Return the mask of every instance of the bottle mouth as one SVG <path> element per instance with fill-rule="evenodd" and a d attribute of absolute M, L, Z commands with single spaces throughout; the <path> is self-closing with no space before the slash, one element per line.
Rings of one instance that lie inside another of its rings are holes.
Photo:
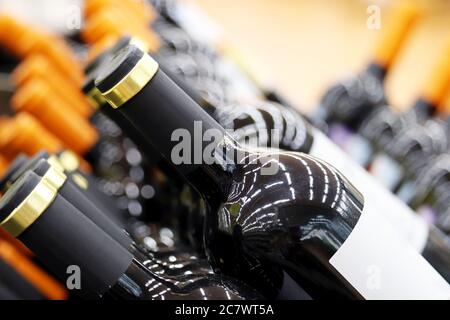
<path fill-rule="evenodd" d="M 106 50 L 95 59 L 86 67 L 85 71 L 87 75 L 87 78 L 83 86 L 82 90 L 88 99 L 91 106 L 96 109 L 103 105 L 107 102 L 100 91 L 95 85 L 95 78 L 100 74 L 102 69 L 106 65 L 105 63 L 113 57 L 117 53 L 122 49 L 130 45 L 136 46 L 145 52 L 149 52 L 149 45 L 145 42 L 136 37 L 124 36 L 118 40 L 113 46 Z"/>
<path fill-rule="evenodd" d="M 96 86 L 100 91 L 105 99 L 113 108 L 117 109 L 130 100 L 146 86 L 155 75 L 159 68 L 158 63 L 142 50 L 134 45 L 129 45 L 117 53 L 102 70 L 95 81 Z"/>
<path fill-rule="evenodd" d="M 7 191 L 0 201 L 0 225 L 3 229 L 14 237 L 18 237 L 34 223 L 45 211 L 52 203 L 56 197 L 59 189 L 68 178 L 63 173 L 56 169 L 51 167 L 43 177 L 41 178 L 34 173 L 29 171 L 22 175 Z"/>

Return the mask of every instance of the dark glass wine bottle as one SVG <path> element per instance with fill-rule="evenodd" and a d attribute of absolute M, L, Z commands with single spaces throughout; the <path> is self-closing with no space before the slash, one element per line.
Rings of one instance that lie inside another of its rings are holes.
<path fill-rule="evenodd" d="M 361 136 L 368 140 L 371 146 L 372 154 L 367 164 L 367 166 L 379 180 L 392 189 L 394 189 L 396 182 L 389 182 L 390 176 L 401 175 L 402 167 L 402 163 L 396 165 L 391 158 L 395 155 L 389 154 L 388 149 L 393 148 L 394 140 L 402 139 L 402 135 L 420 135 L 415 130 L 423 131 L 425 129 L 418 127 L 426 122 L 430 119 L 440 117 L 445 118 L 445 110 L 440 106 L 444 104 L 446 94 L 450 88 L 450 64 L 447 59 L 450 53 L 450 42 L 445 48 L 444 53 L 437 62 L 431 71 L 430 76 L 425 82 L 425 86 L 415 104 L 406 113 L 399 113 L 394 111 L 390 108 L 382 108 L 373 113 L 361 126 L 360 131 Z M 435 141 L 430 144 L 436 143 L 436 139 L 440 139 L 439 134 L 435 133 L 435 129 L 430 130 L 436 137 Z M 410 192 L 405 189 L 402 193 L 406 193 L 405 197 L 410 196 Z M 427 124 L 430 126 L 437 127 L 433 122 Z M 403 151 L 399 150 L 393 153 L 400 153 Z M 409 188 L 408 185 L 403 188 Z M 419 158 L 412 161 L 420 160 Z M 409 201 L 406 197 L 405 201 Z M 425 140 L 429 138 L 424 137 Z"/>
<path fill-rule="evenodd" d="M 161 71 L 153 59 L 138 48 L 130 46 L 125 48 L 110 61 L 96 80 L 96 86 L 112 107 L 135 126 L 142 136 L 141 141 L 148 140 L 161 154 L 205 199 L 207 206 L 205 229 L 205 248 L 214 270 L 241 279 L 268 297 L 274 297 L 283 283 L 283 272 L 287 273 L 313 297 L 368 298 L 385 298 L 436 295 L 448 298 L 449 286 L 424 259 L 403 242 L 389 224 L 375 211 L 364 208 L 362 196 L 343 175 L 323 161 L 305 154 L 270 150 L 253 151 L 243 148 L 227 134 L 225 130 Z M 382 269 L 383 287 L 366 286 L 368 268 L 378 263 Z M 423 276 L 414 278 L 417 282 L 412 286 L 409 276 L 418 272 Z M 383 232 L 383 236 L 368 236 L 374 231 Z M 411 261 L 398 264 L 398 257 Z M 387 258 L 392 252 L 397 258 Z M 427 288 L 432 282 L 437 288 Z M 422 280 L 430 276 L 431 282 Z M 396 266 L 391 264 L 396 259 Z"/>
<path fill-rule="evenodd" d="M 2 191 L 4 192 L 27 171 L 30 170 L 41 177 L 48 173 L 52 177 L 56 177 L 53 182 L 63 196 L 73 202 L 79 203 L 79 209 L 86 214 L 88 218 L 126 248 L 134 247 L 135 245 L 132 240 L 128 237 L 126 230 L 135 233 L 137 230 L 132 229 L 127 218 L 123 217 L 123 213 L 112 210 L 105 206 L 102 206 L 102 198 L 98 198 L 96 194 L 89 191 L 89 183 L 84 180 L 81 184 L 79 179 L 84 179 L 71 171 L 66 171 L 56 156 L 51 156 L 45 152 L 41 152 L 30 159 L 20 157 L 14 162 L 3 184 L 6 186 Z M 181 263 L 180 259 L 182 255 L 179 248 L 171 247 L 168 253 Z M 155 258 L 163 260 L 165 259 L 157 252 L 159 247 L 147 248 L 150 249 L 155 249 Z M 63 173 L 69 178 L 64 181 L 60 178 Z M 138 243 L 144 245 L 144 241 L 151 241 L 147 238 Z M 195 267 L 186 263 L 185 267 Z M 187 250 L 185 254 L 189 254 Z"/>
<path fill-rule="evenodd" d="M 427 258 L 431 254 L 423 249 L 435 248 L 427 245 L 431 237 L 440 238 L 429 234 L 434 232 L 428 228 L 426 222 L 416 216 L 389 192 L 385 191 L 350 159 L 319 131 L 308 125 L 301 115 L 295 111 L 278 104 L 260 102 L 254 106 L 244 105 L 232 105 L 219 108 L 210 105 L 204 109 L 224 127 L 228 129 L 233 138 L 247 146 L 258 147 L 275 147 L 289 151 L 301 151 L 318 157 L 331 163 L 347 176 L 358 182 L 358 188 L 363 191 L 366 196 L 366 205 L 374 208 L 380 212 L 385 213 L 385 217 L 392 223 L 402 236 L 406 240 L 412 245 L 415 250 Z M 446 279 L 450 279 L 446 271 L 445 262 L 450 254 L 450 248 L 436 252 L 431 252 L 434 257 L 441 257 L 440 261 L 433 259 L 433 265 Z M 198 243 L 202 231 L 201 224 L 203 216 L 190 213 L 188 217 L 195 220 L 195 228 L 187 228 L 194 230 L 197 235 L 194 242 Z M 117 121 L 122 122 L 126 119 L 115 112 Z M 379 197 L 385 199 L 382 203 L 378 202 Z M 113 108 L 106 112 L 114 113 Z M 275 136 L 270 134 L 275 131 Z M 108 109 L 106 105 L 104 109 Z"/>
<path fill-rule="evenodd" d="M 334 141 L 355 158 L 358 163 L 365 165 L 370 157 L 370 149 L 366 141 L 362 140 L 355 133 L 359 128 L 362 122 L 373 112 L 387 103 L 384 92 L 384 82 L 386 77 L 413 28 L 418 17 L 418 8 L 410 4 L 403 3 L 394 7 L 387 23 L 383 28 L 384 32 L 378 43 L 373 60 L 365 71 L 355 77 L 332 86 L 323 96 L 315 118 L 320 127 L 325 129 L 330 137 Z"/>
<path fill-rule="evenodd" d="M 334 166 L 355 183 L 357 188 L 362 191 L 365 196 L 365 206 L 370 206 L 385 214 L 385 218 L 390 221 L 404 239 L 408 241 L 415 250 L 423 255 L 446 280 L 450 281 L 446 265 L 450 257 L 450 244 L 444 235 L 428 225 L 427 220 L 414 215 L 413 211 L 408 208 L 399 200 L 381 186 L 351 159 L 319 131 L 307 125 L 300 115 L 292 110 L 286 110 L 283 106 L 276 104 L 257 104 L 256 107 L 232 107 L 217 111 L 217 120 L 224 127 L 232 130 L 231 135 L 238 141 L 247 142 L 244 138 L 260 138 L 254 139 L 257 147 L 265 146 L 276 147 L 289 151 L 302 151 L 326 161 Z M 273 130 L 278 130 L 281 139 L 273 144 L 274 140 L 267 143 L 265 136 L 268 129 Z M 417 168 L 423 166 L 426 161 L 423 153 L 416 154 L 410 162 Z M 446 142 L 443 132 L 435 128 L 433 137 L 439 141 Z M 307 139 L 293 139 L 293 128 L 297 128 L 297 133 L 304 137 L 306 132 Z M 286 141 L 303 141 L 308 143 L 286 143 Z M 432 244 L 437 241 L 442 244 L 438 247 Z M 379 199 L 385 199 L 381 203 Z"/>
<path fill-rule="evenodd" d="M 368 176 L 365 172 L 359 170 L 345 154 L 341 152 L 325 137 L 319 132 L 308 125 L 299 114 L 278 104 L 258 103 L 255 107 L 251 106 L 232 105 L 221 108 L 216 108 L 211 105 L 204 109 L 212 116 L 225 128 L 230 130 L 230 134 L 238 141 L 256 147 L 277 147 L 290 151 L 303 151 L 319 157 L 337 166 L 345 174 L 353 178 L 357 181 L 361 180 L 361 176 Z M 428 252 L 423 251 L 429 238 L 428 226 L 420 219 L 414 216 L 412 212 L 405 207 L 388 192 L 381 192 L 378 196 L 373 193 L 381 188 L 369 178 L 363 180 L 358 186 L 369 196 L 366 205 L 373 206 L 381 212 L 385 212 L 386 216 L 401 233 L 404 238 L 420 253 L 428 258 Z M 449 248 L 433 255 L 441 258 L 438 264 L 435 258 L 433 264 L 442 275 L 447 276 L 445 262 L 450 252 Z M 276 130 L 277 141 L 272 141 L 271 130 Z M 201 225 L 202 217 L 194 214 L 193 218 L 199 220 L 195 225 Z M 192 228 L 202 235 L 201 227 Z M 378 197 L 385 199 L 381 206 Z M 111 107 L 109 113 L 114 113 Z M 200 237 L 196 236 L 196 243 Z M 122 122 L 125 119 L 117 119 Z M 386 212 L 388 207 L 390 211 Z"/>
<path fill-rule="evenodd" d="M 151 170 L 157 170 L 161 169 L 162 173 L 170 179 L 170 185 L 166 184 L 152 184 L 159 194 L 153 198 L 165 200 L 165 206 L 159 204 L 160 212 L 166 212 L 162 221 L 170 225 L 174 225 L 179 229 L 182 240 L 192 246 L 201 249 L 203 233 L 203 220 L 202 205 L 201 201 L 191 188 L 182 182 L 178 174 L 172 170 L 162 161 L 158 152 L 148 142 L 142 141 L 138 143 L 150 165 Z M 112 47 L 99 56 L 86 67 L 87 79 L 83 87 L 83 91 L 88 98 L 92 106 L 112 120 L 124 131 L 128 133 L 136 130 L 133 125 L 121 117 L 117 117 L 117 113 L 113 112 L 94 84 L 95 77 L 97 76 L 103 62 L 122 48 L 129 44 L 135 45 L 146 51 L 148 50 L 148 46 L 138 38 L 126 36 L 122 38 Z M 203 97 L 209 94 L 205 91 L 198 91 L 187 82 L 176 72 L 172 72 L 172 67 L 169 67 L 164 58 L 157 59 L 163 62 L 163 68 L 176 83 L 179 86 L 195 101 L 209 112 L 214 112 L 215 109 L 209 100 Z M 133 139 L 139 139 L 140 135 L 135 133 L 127 135 Z M 176 219 L 169 219 L 175 215 Z M 150 210 L 154 213 L 155 210 Z M 195 63 L 193 67 L 195 70 Z"/>
<path fill-rule="evenodd" d="M 76 281 L 70 283 L 77 288 L 76 293 L 85 298 L 159 299 L 226 299 L 224 300 L 258 298 L 258 294 L 232 279 L 205 275 L 177 276 L 167 277 L 152 270 L 157 267 L 151 257 L 144 256 L 140 253 L 126 248 L 109 235 L 79 210 L 81 203 L 74 203 L 60 194 L 60 189 L 56 188 L 53 181 L 67 178 L 57 171 L 48 171 L 42 178 L 29 170 L 11 186 L 0 202 L 1 227 L 27 245 L 50 271 L 62 281 L 69 284 L 74 271 L 78 269 L 80 285 L 79 289 Z"/>
<path fill-rule="evenodd" d="M 9 187 L 27 171 L 32 171 L 41 177 L 48 175 L 55 178 L 51 181 L 59 190 L 60 194 L 73 203 L 79 203 L 79 209 L 93 222 L 124 247 L 131 250 L 142 253 L 140 248 L 146 249 L 142 254 L 151 256 L 159 267 L 166 274 L 170 275 L 174 273 L 178 275 L 185 272 L 196 275 L 212 273 L 210 266 L 190 248 L 175 243 L 173 232 L 167 228 L 157 231 L 154 226 L 152 232 L 147 232 L 152 226 L 139 222 L 131 223 L 115 216 L 115 213 L 98 205 L 99 201 L 85 189 L 84 185 L 79 185 L 72 172 L 67 172 L 68 179 L 64 182 L 59 173 L 67 173 L 54 156 L 49 156 L 46 152 L 42 152 L 28 160 L 20 157 L 14 162 L 9 172 L 7 183 L 3 183 Z M 128 230 L 134 236 L 130 239 L 124 229 Z M 8 188 L 4 188 L 2 192 L 6 192 Z M 137 245 L 131 240 L 137 240 Z M 161 247 L 165 245 L 165 250 Z M 154 234 L 159 232 L 159 235 Z"/>

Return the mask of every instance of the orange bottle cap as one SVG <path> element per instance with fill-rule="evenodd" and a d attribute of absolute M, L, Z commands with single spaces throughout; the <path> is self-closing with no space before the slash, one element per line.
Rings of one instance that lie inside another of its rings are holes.
<path fill-rule="evenodd" d="M 426 83 L 422 96 L 427 102 L 431 103 L 435 106 L 443 108 L 447 95 L 450 91 L 450 40 L 445 48 L 444 52 L 440 59 L 436 63 L 431 72 L 430 77 Z"/>
<path fill-rule="evenodd" d="M 5 157 L 11 161 L 18 155 L 22 153 L 32 156 L 41 150 L 45 150 L 49 152 L 57 152 L 62 149 L 62 144 L 60 140 L 51 133 L 36 119 L 29 114 L 20 112 L 15 117 L 3 122 L 0 128 L 0 150 Z"/>
<path fill-rule="evenodd" d="M 23 255 L 10 244 L 4 241 L 0 241 L 0 258 L 10 265 L 17 272 L 32 285 L 43 295 L 48 299 L 53 300 L 63 300 L 67 299 L 68 295 L 67 291 L 55 280 L 49 275 L 33 263 L 27 257 Z"/>
<path fill-rule="evenodd" d="M 421 16 L 422 12 L 420 8 L 408 1 L 403 1 L 398 4 L 394 5 L 386 22 L 382 24 L 382 35 L 378 42 L 375 52 L 374 62 L 386 70 L 391 66 L 397 57 L 408 37 Z"/>
<path fill-rule="evenodd" d="M 61 139 L 66 146 L 81 155 L 88 152 L 98 140 L 98 134 L 95 128 L 85 119 L 75 112 L 56 94 L 51 89 L 47 83 L 36 78 L 35 80 L 18 89 L 11 100 L 13 108 L 17 111 L 27 111 L 33 115 L 42 122 L 48 130 Z"/>
<path fill-rule="evenodd" d="M 135 36 L 148 43 L 150 50 L 154 52 L 158 50 L 160 46 L 160 40 L 158 36 L 146 26 L 139 23 L 122 11 L 115 7 L 107 7 L 106 9 L 98 13 L 87 21 L 85 28 L 82 32 L 82 37 L 84 41 L 90 44 L 93 44 L 106 36 L 114 36 L 118 38 L 128 35 Z"/>
<path fill-rule="evenodd" d="M 144 25 L 148 25 L 156 19 L 157 15 L 156 11 L 149 5 L 143 1 L 115 0 L 85 0 L 84 14 L 86 18 L 90 18 L 94 16 L 103 10 L 107 7 L 115 7 L 120 8 L 121 11 L 125 11 L 127 12 Z"/>
<path fill-rule="evenodd" d="M 39 34 L 37 33 L 31 28 L 22 23 L 16 19 L 8 15 L 2 14 L 0 17 L 0 39 L 1 45 L 10 51 L 10 52 L 19 57 L 23 57 L 26 56 L 39 38 Z"/>
<path fill-rule="evenodd" d="M 25 59 L 14 71 L 12 74 L 13 81 L 17 88 L 37 78 L 41 79 L 47 82 L 60 96 L 64 100 L 79 114 L 86 118 L 92 115 L 92 109 L 89 105 L 85 97 L 79 88 L 74 86 L 72 82 L 68 81 L 54 66 L 47 58 L 39 54 L 32 54 Z"/>

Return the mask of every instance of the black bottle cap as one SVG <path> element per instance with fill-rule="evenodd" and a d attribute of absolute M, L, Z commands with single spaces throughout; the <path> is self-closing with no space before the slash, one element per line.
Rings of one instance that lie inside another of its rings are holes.
<path fill-rule="evenodd" d="M 20 155 L 16 157 L 14 161 L 9 165 L 8 169 L 4 174 L 0 180 L 0 191 L 4 193 L 7 189 L 9 185 L 11 182 L 11 178 L 21 167 L 27 163 L 28 159 L 27 155 L 21 154 Z"/>
<path fill-rule="evenodd" d="M 142 50 L 137 47 L 132 45 L 128 45 L 116 53 L 101 70 L 101 71 L 96 79 L 95 83 L 98 89 L 103 93 L 107 92 L 114 87 L 126 77 L 130 72 L 137 64 L 145 54 Z"/>
<path fill-rule="evenodd" d="M 106 103 L 105 99 L 104 99 L 99 91 L 95 86 L 95 80 L 101 71 L 114 55 L 122 49 L 134 41 L 131 36 L 125 36 L 120 38 L 114 46 L 108 49 L 91 62 L 85 69 L 86 79 L 82 87 L 83 93 L 87 96 L 90 103 L 96 109 L 100 107 Z"/>
<path fill-rule="evenodd" d="M 45 178 L 42 178 L 30 171 L 17 180 L 0 201 L 0 224 L 5 227 L 5 220 L 8 224 L 6 230 L 18 238 L 35 253 L 38 258 L 63 282 L 67 281 L 69 267 L 75 268 L 80 271 L 81 288 L 76 292 L 86 297 L 97 297 L 102 295 L 121 278 L 130 265 L 133 258 L 132 254 L 84 215 L 72 204 L 59 194 L 58 190 Z M 24 229 L 18 231 L 18 226 Z"/>
<path fill-rule="evenodd" d="M 24 173 L 32 168 L 40 161 L 44 159 L 48 159 L 50 157 L 49 156 L 48 152 L 43 151 L 38 153 L 23 164 L 11 177 L 10 183 L 13 183 L 21 177 Z"/>

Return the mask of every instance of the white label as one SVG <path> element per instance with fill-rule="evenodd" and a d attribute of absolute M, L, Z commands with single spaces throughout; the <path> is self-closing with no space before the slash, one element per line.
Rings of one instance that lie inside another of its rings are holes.
<path fill-rule="evenodd" d="M 326 161 L 332 165 L 351 181 L 354 185 L 364 196 L 364 208 L 369 207 L 384 215 L 386 219 L 390 222 L 401 236 L 418 252 L 422 252 L 425 246 L 428 236 L 428 225 L 422 218 L 418 216 L 407 206 L 388 190 L 384 187 L 362 168 L 358 165 L 336 145 L 321 132 L 317 129 L 313 129 L 314 140 L 310 154 Z"/>
<path fill-rule="evenodd" d="M 364 209 L 359 221 L 350 235 L 341 247 L 330 260 L 330 264 L 367 300 L 450 300 L 450 286 L 429 264 L 425 259 L 416 252 L 402 239 L 398 235 L 391 225 L 371 207 Z"/>

